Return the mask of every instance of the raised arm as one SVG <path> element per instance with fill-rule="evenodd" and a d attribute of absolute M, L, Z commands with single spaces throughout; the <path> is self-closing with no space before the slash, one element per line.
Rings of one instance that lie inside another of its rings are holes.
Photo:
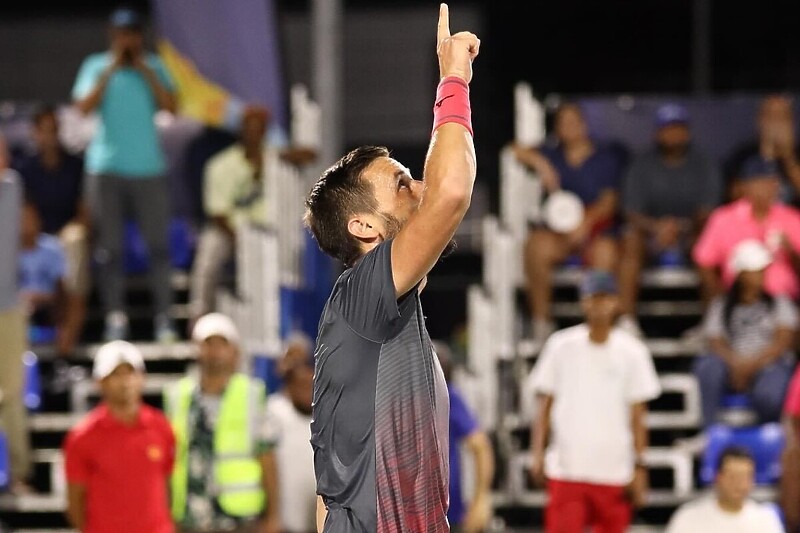
<path fill-rule="evenodd" d="M 464 32 L 450 36 L 448 6 L 442 3 L 440 10 L 437 39 L 441 80 L 435 110 L 437 120 L 425 163 L 423 196 L 419 207 L 396 237 L 392 247 L 392 270 L 397 296 L 403 295 L 423 279 L 432 268 L 451 239 L 469 207 L 476 170 L 476 160 L 472 134 L 466 125 L 470 120 L 468 85 L 472 76 L 472 62 L 478 54 L 480 41 L 473 33 Z"/>

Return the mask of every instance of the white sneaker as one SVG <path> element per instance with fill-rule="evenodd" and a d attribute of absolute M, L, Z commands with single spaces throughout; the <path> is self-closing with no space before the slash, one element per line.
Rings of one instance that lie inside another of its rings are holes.
<path fill-rule="evenodd" d="M 118 340 L 125 340 L 127 337 L 129 332 L 128 317 L 123 311 L 112 311 L 107 314 L 105 320 L 104 340 L 107 342 Z"/>
<path fill-rule="evenodd" d="M 622 330 L 640 339 L 644 338 L 644 334 L 637 319 L 632 315 L 627 314 L 620 316 L 617 322 L 617 327 Z"/>

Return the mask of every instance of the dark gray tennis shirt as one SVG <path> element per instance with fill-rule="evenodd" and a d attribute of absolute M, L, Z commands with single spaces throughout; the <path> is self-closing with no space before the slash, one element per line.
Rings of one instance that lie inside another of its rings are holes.
<path fill-rule="evenodd" d="M 449 403 L 446 383 L 426 330 L 417 288 L 397 300 L 391 268 L 391 240 L 378 246 L 340 276 L 324 309 L 317 340 L 311 429 L 317 487 L 329 510 L 324 530 L 328 533 L 353 532 L 386 533 L 447 532 L 448 482 L 448 431 Z"/>

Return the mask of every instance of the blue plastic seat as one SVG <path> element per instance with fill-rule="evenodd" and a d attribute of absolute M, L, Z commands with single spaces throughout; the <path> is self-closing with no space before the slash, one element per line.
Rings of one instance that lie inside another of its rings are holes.
<path fill-rule="evenodd" d="M 36 411 L 41 407 L 42 399 L 42 394 L 41 379 L 38 358 L 33 352 L 27 351 L 23 356 L 23 362 L 25 375 L 25 379 L 23 393 L 23 402 L 27 409 L 31 411 Z"/>
<path fill-rule="evenodd" d="M 55 342 L 57 334 L 57 328 L 50 326 L 30 325 L 28 329 L 28 335 L 29 343 L 33 345 L 50 344 Z"/>
<path fill-rule="evenodd" d="M 10 464 L 8 444 L 6 434 L 0 429 L 0 490 L 8 487 L 10 483 Z"/>
<path fill-rule="evenodd" d="M 758 426 L 735 428 L 721 424 L 715 424 L 707 430 L 708 443 L 702 457 L 700 475 L 701 483 L 710 484 L 715 480 L 718 459 L 723 451 L 730 446 L 738 446 L 748 449 L 751 453 L 755 462 L 755 480 L 757 484 L 774 484 L 779 480 L 781 473 L 781 455 L 785 442 L 785 436 L 780 423 L 770 423 Z"/>
<path fill-rule="evenodd" d="M 168 238 L 171 263 L 173 267 L 185 270 L 190 268 L 193 258 L 196 240 L 193 230 L 189 222 L 183 219 L 172 219 L 168 229 Z M 136 224 L 132 221 L 128 221 L 125 226 L 124 247 L 124 253 L 123 260 L 127 274 L 142 274 L 148 271 L 149 265 L 149 256 L 146 244 Z"/>

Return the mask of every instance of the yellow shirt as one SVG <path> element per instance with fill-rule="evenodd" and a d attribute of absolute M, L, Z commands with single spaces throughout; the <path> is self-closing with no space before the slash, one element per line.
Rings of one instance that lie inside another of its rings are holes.
<path fill-rule="evenodd" d="M 217 154 L 206 164 L 204 175 L 204 206 L 207 217 L 225 217 L 235 229 L 247 222 L 262 225 L 267 224 L 266 209 L 263 192 L 264 177 L 257 181 L 254 177 L 254 168 L 245 156 L 244 148 L 237 143 Z M 267 149 L 265 147 L 264 156 L 266 158 Z"/>

